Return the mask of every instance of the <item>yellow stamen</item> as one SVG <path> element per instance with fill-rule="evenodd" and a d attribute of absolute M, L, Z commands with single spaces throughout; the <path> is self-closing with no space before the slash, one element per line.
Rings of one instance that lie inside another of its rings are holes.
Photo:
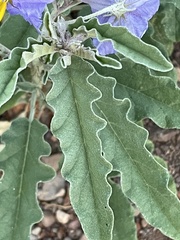
<path fill-rule="evenodd" d="M 6 9 L 8 1 L 9 0 L 0 0 L 0 21 L 3 19 Z"/>

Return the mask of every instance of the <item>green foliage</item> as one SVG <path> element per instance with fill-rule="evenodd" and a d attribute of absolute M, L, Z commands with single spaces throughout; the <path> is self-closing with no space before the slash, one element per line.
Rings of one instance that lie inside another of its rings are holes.
<path fill-rule="evenodd" d="M 36 193 L 35 195 L 37 183 L 41 181 L 46 181 L 53 177 L 54 173 L 52 169 L 46 166 L 39 161 L 40 156 L 49 154 L 50 150 L 48 144 L 43 141 L 43 136 L 47 130 L 47 128 L 35 120 L 31 123 L 26 119 L 18 119 L 12 123 L 11 128 L 3 135 L 2 140 L 6 145 L 6 146 L 1 153 L 0 164 L 0 168 L 5 172 L 0 182 L 0 206 L 1 230 L 0 239 L 2 240 L 27 239 L 30 232 L 30 226 L 41 219 L 42 214 L 37 204 Z M 37 142 L 39 143 L 37 149 Z"/>
<path fill-rule="evenodd" d="M 26 48 L 14 48 L 12 52 L 9 59 L 0 62 L 1 81 L 0 88 L 0 106 L 1 106 L 9 100 L 12 96 L 15 91 L 16 86 L 18 79 L 19 73 L 23 71 L 26 67 L 27 68 L 28 64 L 40 57 L 54 52 L 54 47 L 49 46 L 48 44 L 44 43 L 34 44 L 38 42 L 36 41 L 31 39 L 28 43 L 28 47 Z"/>
<path fill-rule="evenodd" d="M 166 4 L 164 7 L 163 12 L 165 16 L 164 17 L 162 21 L 162 25 L 164 26 L 165 32 L 168 38 L 169 39 L 173 42 L 177 42 L 180 41 L 180 9 L 178 9 L 172 4 Z"/>
<path fill-rule="evenodd" d="M 135 234 L 136 236 L 134 221 L 133 210 L 130 203 L 123 193 L 119 186 L 111 181 L 110 181 L 112 189 L 112 194 L 110 200 L 110 205 L 113 211 L 114 215 L 114 219 L 113 238 L 111 239 L 116 240 L 134 240 L 136 239 Z"/>
<path fill-rule="evenodd" d="M 169 174 L 168 188 L 175 194 L 177 194 L 176 186 L 174 182 L 173 177 Z M 155 160 L 165 168 L 167 168 L 167 163 L 161 158 L 159 156 L 155 156 Z"/>
<path fill-rule="evenodd" d="M 15 90 L 18 76 L 18 72 L 22 70 L 20 68 L 19 70 L 21 57 L 24 49 L 21 49 L 15 48 L 11 54 L 11 58 L 0 62 L 1 81 L 0 88 L 0 106 L 1 106 L 9 100 L 12 96 Z"/>
<path fill-rule="evenodd" d="M 106 128 L 102 129 L 100 133 L 100 137 L 102 141 L 103 149 L 106 158 L 113 166 L 114 170 L 121 172 L 121 180 L 122 190 L 127 197 L 133 202 L 135 203 L 150 224 L 154 225 L 163 231 L 167 235 L 178 240 L 180 237 L 180 233 L 179 231 L 180 225 L 179 221 L 175 221 L 173 220 L 177 212 L 180 212 L 180 205 L 176 196 L 167 189 L 168 175 L 164 168 L 156 162 L 150 152 L 144 147 L 147 137 L 147 132 L 141 127 L 131 122 L 128 118 L 128 114 L 130 107 L 130 102 L 126 99 L 122 101 L 114 99 L 112 90 L 116 82 L 112 79 L 105 79 L 95 74 L 90 77 L 89 81 L 101 90 L 102 94 L 102 98 L 96 102 L 96 112 L 98 115 L 106 120 L 107 124 Z M 169 203 L 171 202 L 172 206 L 173 207 L 169 208 Z"/>
<path fill-rule="evenodd" d="M 11 97 L 13 98 L 9 98 L 11 99 L 5 103 L 5 104 L 1 106 L 0 111 L 0 115 L 4 113 L 6 111 L 13 107 L 18 100 L 24 93 L 25 92 L 20 91 L 16 93 Z"/>
<path fill-rule="evenodd" d="M 65 69 L 61 66 L 59 60 L 52 69 L 49 77 L 50 77 L 53 82 L 53 87 L 47 98 L 47 102 L 53 107 L 55 114 L 51 127 L 54 134 L 61 142 L 61 147 L 65 156 L 64 163 L 62 170 L 63 176 L 71 183 L 70 193 L 72 204 L 81 222 L 85 232 L 89 240 L 100 239 L 107 240 L 111 239 L 112 225 L 113 215 L 108 202 L 111 194 L 111 190 L 106 178 L 107 174 L 111 171 L 111 164 L 106 161 L 101 155 L 101 146 L 100 141 L 96 133 L 105 126 L 105 122 L 95 116 L 91 106 L 94 99 L 100 98 L 100 92 L 88 82 L 87 78 L 94 72 L 94 69 L 86 62 L 79 58 L 74 57 L 72 60 L 72 65 Z M 63 102 L 66 104 L 61 104 Z"/>
<path fill-rule="evenodd" d="M 141 123 L 144 118 L 150 118 L 159 126 L 165 128 L 180 128 L 180 94 L 176 75 L 172 64 L 169 59 L 175 42 L 180 41 L 180 0 L 162 0 L 159 10 L 149 24 L 149 28 L 141 40 L 130 33 L 126 28 L 119 26 L 114 27 L 109 24 L 100 24 L 96 18 L 85 20 L 82 16 L 69 21 L 71 11 L 75 8 L 75 15 L 87 15 L 87 9 L 83 9 L 84 4 L 78 5 L 81 1 L 65 1 L 61 0 L 48 6 L 44 15 L 42 30 L 38 32 L 20 16 L 7 16 L 0 27 L 0 115 L 18 103 L 20 99 L 29 104 L 29 119 L 21 118 L 14 120 L 9 130 L 2 135 L 2 142 L 6 146 L 0 153 L 0 167 L 3 171 L 3 175 L 0 180 L 0 240 L 29 240 L 31 226 L 41 219 L 42 214 L 38 205 L 35 192 L 38 182 L 53 178 L 54 171 L 39 161 L 41 156 L 49 154 L 50 150 L 48 144 L 44 142 L 43 137 L 47 129 L 40 121 L 34 119 L 48 105 L 54 113 L 50 129 L 60 141 L 64 159 L 61 170 L 64 177 L 70 184 L 70 196 L 72 205 L 80 221 L 88 240 L 136 240 L 136 235 L 132 205 L 139 209 L 149 224 L 159 229 L 166 235 L 175 240 L 180 240 L 180 223 L 178 217 L 180 213 L 180 203 L 176 196 L 175 186 L 167 171 L 167 167 L 163 160 L 153 155 L 153 144 L 147 140 L 148 134 Z M 92 38 L 96 38 L 100 41 L 111 41 L 116 51 L 114 55 L 100 56 L 93 44 Z M 112 180 L 119 180 L 119 184 L 115 184 Z"/>
<path fill-rule="evenodd" d="M 158 12 L 154 18 L 153 18 L 152 22 L 155 32 L 154 30 L 153 36 L 157 41 L 163 44 L 170 54 L 172 54 L 171 53 L 173 49 L 173 43 L 176 42 L 180 41 L 180 8 L 179 1 L 173 0 L 163 0 Z"/>
<path fill-rule="evenodd" d="M 176 8 L 180 9 L 180 4 L 179 0 L 161 0 L 161 3 L 173 3 Z"/>
<path fill-rule="evenodd" d="M 139 39 L 128 32 L 126 28 L 120 27 L 113 27 L 109 24 L 106 24 L 100 25 L 96 19 L 93 19 L 87 22 L 83 22 L 83 21 L 80 17 L 73 25 L 74 28 L 77 28 L 82 25 L 84 26 L 79 28 L 79 31 L 83 31 L 87 33 L 90 37 L 97 37 L 100 41 L 107 40 L 111 40 L 113 43 L 114 47 L 117 51 L 118 52 L 129 58 L 135 62 L 139 63 L 155 70 L 164 72 L 168 71 L 172 69 L 172 65 L 168 62 L 158 49 L 152 46 L 145 43 Z"/>
<path fill-rule="evenodd" d="M 36 38 L 38 35 L 37 31 L 35 30 L 33 26 L 32 26 L 27 22 L 20 16 L 11 16 L 2 24 L 0 32 L 0 43 L 7 47 L 7 48 L 12 49 L 16 47 L 26 47 L 27 45 L 27 38 L 30 37 Z M 10 32 L 12 37 L 9 36 L 9 34 Z"/>
<path fill-rule="evenodd" d="M 166 128 L 171 128 L 180 127 L 179 116 L 180 118 L 180 94 L 179 89 L 172 79 L 168 77 L 162 76 L 157 76 L 151 75 L 148 69 L 127 59 L 121 60 L 122 66 L 123 66 L 121 70 L 115 70 L 100 68 L 96 65 L 96 70 L 102 75 L 107 77 L 109 76 L 113 77 L 117 80 L 117 84 L 114 91 L 115 97 L 119 99 L 127 98 L 131 100 L 132 104 L 132 109 L 130 112 L 130 117 L 133 121 L 137 122 L 146 117 L 153 119 L 159 126 Z"/>

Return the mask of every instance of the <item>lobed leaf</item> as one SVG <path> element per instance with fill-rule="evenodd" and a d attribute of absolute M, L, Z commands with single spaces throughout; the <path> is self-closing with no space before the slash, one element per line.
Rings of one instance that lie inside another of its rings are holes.
<path fill-rule="evenodd" d="M 109 70 L 95 66 L 97 71 L 102 75 L 107 76 L 113 77 L 117 80 L 117 84 L 115 88 L 115 97 L 119 99 L 127 98 L 131 100 L 132 106 L 129 116 L 131 120 L 136 122 L 141 120 L 146 117 L 150 118 L 157 124 L 161 127 L 166 128 L 180 128 L 180 91 L 171 78 L 167 77 L 151 75 L 149 71 L 146 67 L 134 63 L 127 59 L 121 61 L 123 68 L 118 71 L 114 69 L 113 71 L 109 68 Z"/>
<path fill-rule="evenodd" d="M 100 65 L 104 67 L 110 67 L 116 69 L 121 69 L 121 63 L 117 60 L 107 56 L 103 56 L 96 54 L 95 53 L 95 52 L 91 50 L 93 49 L 87 49 L 83 47 L 77 50 L 78 51 L 73 52 L 73 55 L 78 56 L 87 60 L 96 62 Z"/>
<path fill-rule="evenodd" d="M 33 44 L 31 47 L 31 51 L 25 51 L 22 53 L 22 57 L 21 62 L 25 62 L 23 63 L 27 65 L 26 66 L 35 59 L 37 59 L 43 56 L 45 56 L 51 54 L 55 52 L 55 47 L 50 45 L 46 43 L 41 43 L 43 44 L 37 43 L 39 44 Z"/>
<path fill-rule="evenodd" d="M 129 33 L 127 29 L 123 27 L 114 27 L 109 24 L 99 24 L 96 18 L 85 22 L 81 19 L 83 18 L 78 18 L 73 27 L 81 29 L 88 33 L 90 37 L 97 37 L 100 41 L 111 40 L 114 46 L 115 50 L 123 55 L 137 63 L 139 63 L 155 70 L 165 72 L 170 70 L 173 68 L 172 64 L 168 61 L 156 47 L 147 44 L 140 39 L 136 37 Z"/>
<path fill-rule="evenodd" d="M 121 184 L 123 193 L 133 202 L 134 202 L 149 223 L 162 231 L 166 235 L 174 239 L 180 239 L 180 223 L 178 219 L 180 212 L 180 203 L 176 196 L 167 188 L 168 180 L 168 174 L 166 169 L 156 162 L 152 155 L 145 147 L 145 143 L 147 139 L 147 131 L 141 127 L 135 124 L 128 119 L 128 113 L 130 109 L 130 101 L 126 99 L 122 101 L 118 100 L 113 97 L 113 91 L 115 84 L 115 79 L 111 78 L 105 78 L 95 74 L 89 77 L 89 81 L 102 91 L 102 98 L 93 105 L 96 113 L 101 117 L 107 121 L 106 128 L 102 129 L 99 135 L 102 141 L 103 151 L 107 160 L 113 165 L 113 169 L 121 173 Z"/>
<path fill-rule="evenodd" d="M 50 150 L 49 146 L 42 138 L 47 130 L 48 129 L 37 121 L 30 122 L 26 119 L 17 119 L 12 124 L 10 129 L 2 135 L 2 141 L 7 145 L 0 154 L 0 169 L 3 169 L 4 174 L 0 181 L 0 230 L 1 228 L 0 240 L 17 240 L 28 239 L 30 232 L 30 226 L 41 219 L 42 214 L 38 205 L 35 192 L 36 192 L 36 187 L 38 182 L 48 180 L 54 176 L 54 171 L 49 167 L 39 161 L 40 156 L 49 154 Z"/>
<path fill-rule="evenodd" d="M 60 61 L 58 61 L 51 71 L 49 76 L 53 83 L 52 89 L 48 95 L 47 101 L 54 109 L 55 115 L 52 121 L 51 129 L 54 134 L 61 142 L 61 147 L 65 157 L 62 172 L 63 176 L 70 182 L 70 194 L 71 202 L 80 220 L 88 240 L 110 240 L 112 236 L 113 215 L 108 203 L 111 193 L 111 189 L 106 179 L 107 174 L 111 171 L 111 164 L 106 161 L 101 155 L 101 144 L 96 132 L 105 127 L 105 122 L 99 119 L 94 113 L 91 106 L 94 100 L 100 97 L 99 91 L 87 82 L 87 77 L 92 74 L 94 70 L 91 65 L 79 58 L 73 57 L 71 66 L 64 68 L 60 65 Z"/>
<path fill-rule="evenodd" d="M 18 74 L 27 67 L 28 64 L 35 59 L 36 59 L 47 54 L 53 53 L 54 49 L 54 48 L 45 43 L 44 44 L 40 43 L 36 44 L 38 42 L 32 39 L 30 40 L 29 40 L 27 48 L 17 48 L 13 49 L 11 54 L 10 59 L 5 60 L 0 62 L 1 81 L 0 88 L 0 107 L 9 100 L 12 96 L 15 90 L 17 81 L 18 79 Z"/>

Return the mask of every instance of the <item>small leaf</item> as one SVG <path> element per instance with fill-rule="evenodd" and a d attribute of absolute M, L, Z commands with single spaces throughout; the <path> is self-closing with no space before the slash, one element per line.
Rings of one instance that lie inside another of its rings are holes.
<path fill-rule="evenodd" d="M 22 82 L 18 82 L 17 84 L 17 87 L 21 90 L 25 92 L 32 92 L 37 89 L 37 85 L 33 83 L 26 81 Z"/>
<path fill-rule="evenodd" d="M 12 51 L 10 59 L 6 60 L 0 62 L 1 81 L 0 88 L 0 107 L 9 100 L 12 96 L 15 90 L 17 80 L 18 76 L 18 72 L 21 70 L 20 65 L 20 61 L 22 53 L 25 50 L 17 48 Z"/>
<path fill-rule="evenodd" d="M 25 62 L 26 66 L 27 65 L 35 59 L 37 59 L 43 56 L 45 56 L 51 54 L 55 52 L 55 47 L 47 44 L 48 43 L 44 43 L 40 44 L 33 44 L 31 47 L 31 51 L 26 51 L 26 50 L 23 52 L 21 61 Z"/>
<path fill-rule="evenodd" d="M 114 170 L 121 172 L 121 184 L 123 193 L 133 202 L 134 202 L 145 218 L 149 223 L 162 231 L 166 235 L 174 239 L 180 239 L 180 231 L 179 233 L 180 225 L 179 217 L 180 211 L 180 203 L 176 196 L 167 188 L 168 180 L 167 170 L 157 163 L 150 152 L 144 147 L 147 139 L 147 131 L 141 127 L 131 122 L 128 118 L 128 113 L 130 109 L 130 101 L 126 99 L 122 101 L 118 100 L 113 97 L 113 91 L 115 84 L 115 79 L 111 78 L 104 78 L 94 73 L 88 80 L 102 91 L 102 98 L 94 103 L 93 107 L 96 113 L 107 121 L 106 128 L 102 129 L 99 134 L 102 141 L 103 150 L 105 158 L 113 165 Z"/>
<path fill-rule="evenodd" d="M 116 184 L 111 181 L 110 181 L 112 189 L 112 194 L 110 200 L 110 205 L 114 213 L 114 221 L 113 236 L 113 240 L 135 240 L 136 238 L 136 233 L 134 220 L 134 216 L 132 208 L 130 203 L 123 193 L 119 185 L 117 184 Z"/>
<path fill-rule="evenodd" d="M 0 62 L 1 81 L 0 88 L 0 107 L 9 100 L 12 96 L 15 90 L 18 77 L 18 75 L 21 71 L 25 69 L 30 62 L 41 56 L 43 56 L 47 54 L 53 53 L 54 49 L 54 48 L 50 46 L 45 43 L 44 44 L 40 43 L 38 43 L 38 45 L 36 40 L 30 39 L 28 43 L 28 47 L 26 49 L 24 48 L 17 48 L 13 49 L 11 54 L 10 59 L 5 60 Z M 31 47 L 32 44 L 32 49 Z"/>
<path fill-rule="evenodd" d="M 13 121 L 11 128 L 3 134 L 2 141 L 7 145 L 0 154 L 0 167 L 4 172 L 3 178 L 0 181 L 0 230 L 1 228 L 0 240 L 13 240 L 15 239 L 20 240 L 28 239 L 30 232 L 30 226 L 41 219 L 42 214 L 38 206 L 35 192 L 38 181 L 44 181 L 48 180 L 54 176 L 54 171 L 49 167 L 39 161 L 40 156 L 49 154 L 50 150 L 49 146 L 42 138 L 47 130 L 48 129 L 37 121 L 30 122 L 26 119 L 20 119 Z"/>
<path fill-rule="evenodd" d="M 94 61 L 101 65 L 101 66 L 114 68 L 116 69 L 120 69 L 122 67 L 120 62 L 117 60 L 109 56 L 104 56 L 100 55 L 89 47 L 85 47 L 83 46 L 73 49 L 74 48 L 73 44 L 72 47 L 73 45 L 72 52 L 75 56 L 78 56 L 87 60 Z M 82 29 L 78 30 L 79 29 L 73 29 L 73 34 L 72 38 L 82 34 Z M 83 34 L 86 36 L 88 32 L 88 31 L 85 30 L 87 29 L 83 29 Z"/>
<path fill-rule="evenodd" d="M 100 98 L 100 92 L 87 81 L 87 77 L 93 73 L 94 71 L 93 67 L 88 63 L 77 57 L 72 57 L 72 63 L 68 68 L 63 68 L 58 61 L 51 71 L 49 77 L 53 82 L 53 86 L 47 98 L 47 102 L 53 107 L 55 114 L 51 127 L 52 131 L 57 138 L 60 139 L 61 147 L 65 157 L 62 172 L 63 176 L 70 182 L 70 195 L 72 204 L 80 220 L 88 240 L 111 240 L 112 236 L 112 230 L 113 218 L 112 211 L 109 206 L 109 201 L 111 190 L 106 178 L 107 174 L 111 171 L 111 164 L 106 161 L 101 155 L 102 151 L 100 141 L 96 133 L 105 126 L 105 122 L 95 116 L 91 106 L 94 99 Z"/>
<path fill-rule="evenodd" d="M 112 40 L 115 50 L 123 55 L 137 63 L 139 63 L 155 70 L 165 72 L 170 70 L 173 68 L 172 64 L 168 61 L 156 47 L 147 44 L 138 38 L 129 33 L 127 29 L 123 27 L 114 27 L 109 24 L 102 24 L 102 25 L 98 23 L 97 19 L 92 19 L 87 22 L 83 22 L 82 18 L 78 18 L 73 27 L 84 30 L 89 33 L 89 37 L 97 37 L 101 41 L 108 40 Z"/>
<path fill-rule="evenodd" d="M 106 67 L 110 67 L 116 69 L 121 69 L 121 67 L 122 67 L 120 62 L 115 59 L 112 58 L 107 56 L 101 56 L 97 54 L 95 54 L 95 52 L 93 50 L 84 48 L 85 47 L 82 47 L 72 53 L 76 56 L 78 56 L 87 60 L 94 61 L 101 65 L 101 66 Z"/>

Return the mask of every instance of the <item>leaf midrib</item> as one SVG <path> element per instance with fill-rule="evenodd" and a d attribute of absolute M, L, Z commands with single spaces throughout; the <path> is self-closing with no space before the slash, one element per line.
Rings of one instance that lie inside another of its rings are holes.
<path fill-rule="evenodd" d="M 31 127 L 32 123 L 28 121 L 29 125 L 28 123 L 28 129 L 26 133 L 27 133 L 26 143 L 25 147 L 24 156 L 23 160 L 24 159 L 22 167 L 20 180 L 18 196 L 16 197 L 20 200 L 17 201 L 17 205 L 15 213 L 15 219 L 12 233 L 12 237 L 16 236 L 16 227 L 18 227 L 17 222 L 18 224 L 19 215 L 21 202 L 22 198 L 21 200 L 22 190 L 23 182 L 25 175 L 24 173 L 25 171 L 27 159 L 28 150 L 30 138 Z"/>

